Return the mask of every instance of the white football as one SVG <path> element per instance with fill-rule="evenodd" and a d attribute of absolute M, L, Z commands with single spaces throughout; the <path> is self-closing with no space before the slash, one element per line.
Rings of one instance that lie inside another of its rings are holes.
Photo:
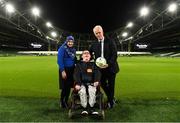
<path fill-rule="evenodd" d="M 102 57 L 100 57 L 96 59 L 96 65 L 101 68 L 105 65 L 107 64 L 106 59 Z"/>

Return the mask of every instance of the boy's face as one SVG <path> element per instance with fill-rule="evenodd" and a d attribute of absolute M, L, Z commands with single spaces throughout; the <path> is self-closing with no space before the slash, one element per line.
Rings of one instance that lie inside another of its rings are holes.
<path fill-rule="evenodd" d="M 84 50 L 86 51 L 83 51 L 82 56 L 83 61 L 85 62 L 89 62 L 91 57 L 91 56 L 88 50 Z"/>

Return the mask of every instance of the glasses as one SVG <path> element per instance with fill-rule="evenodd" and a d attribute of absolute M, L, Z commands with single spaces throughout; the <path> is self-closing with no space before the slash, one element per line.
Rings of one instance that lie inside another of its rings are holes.
<path fill-rule="evenodd" d="M 84 54 L 91 54 L 87 51 L 86 51 L 84 52 L 82 53 Z"/>

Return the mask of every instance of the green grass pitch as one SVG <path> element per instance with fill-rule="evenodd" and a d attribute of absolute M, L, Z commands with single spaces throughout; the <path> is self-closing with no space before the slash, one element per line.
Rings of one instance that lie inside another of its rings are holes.
<path fill-rule="evenodd" d="M 180 121 L 180 73 L 180 58 L 170 58 L 148 57 L 119 57 L 118 62 L 120 67 L 120 71 L 117 75 L 116 82 L 116 90 L 115 94 L 119 102 L 114 109 L 108 110 L 105 111 L 106 115 L 105 121 L 171 121 Z M 87 117 L 74 119 L 72 120 L 68 118 L 66 110 L 59 109 L 58 102 L 59 95 L 58 82 L 58 68 L 56 60 L 56 56 L 19 56 L 15 57 L 0 57 L 0 121 L 72 121 L 97 121 L 97 119 Z"/>

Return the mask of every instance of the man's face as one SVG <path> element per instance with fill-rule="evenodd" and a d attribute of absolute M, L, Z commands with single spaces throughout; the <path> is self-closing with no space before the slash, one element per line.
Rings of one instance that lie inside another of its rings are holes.
<path fill-rule="evenodd" d="M 103 31 L 101 28 L 95 28 L 94 30 L 94 34 L 98 40 L 102 40 L 104 36 Z"/>
<path fill-rule="evenodd" d="M 69 47 L 73 47 L 74 43 L 73 40 L 68 40 L 67 45 Z"/>
<path fill-rule="evenodd" d="M 85 62 L 89 62 L 91 57 L 91 56 L 88 50 L 84 50 L 86 51 L 83 51 L 82 56 L 83 61 Z"/>

